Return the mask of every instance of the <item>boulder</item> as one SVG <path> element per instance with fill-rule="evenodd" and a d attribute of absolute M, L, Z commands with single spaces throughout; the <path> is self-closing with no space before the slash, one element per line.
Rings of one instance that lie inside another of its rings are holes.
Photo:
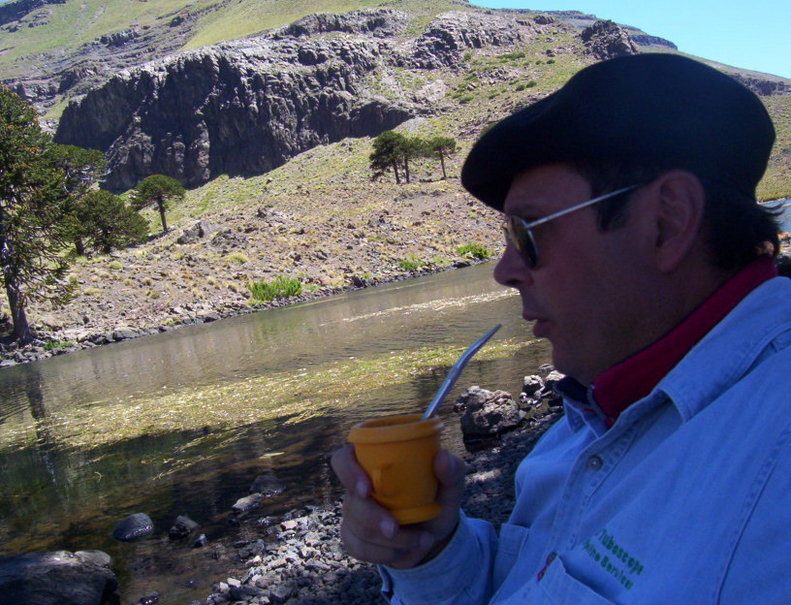
<path fill-rule="evenodd" d="M 462 406 L 461 429 L 465 439 L 477 439 L 501 434 L 517 427 L 524 417 L 510 393 L 500 390 L 492 392 L 478 387 L 473 387 L 467 391 L 466 400 Z"/>
<path fill-rule="evenodd" d="M 250 495 L 239 499 L 232 507 L 232 510 L 236 513 L 244 513 L 259 507 L 261 503 L 262 495 L 259 493 L 254 493 Z"/>
<path fill-rule="evenodd" d="M 154 524 L 150 517 L 144 513 L 134 513 L 118 523 L 114 529 L 112 535 L 113 538 L 121 541 L 130 542 L 149 536 L 154 532 Z"/>
<path fill-rule="evenodd" d="M 204 238 L 216 230 L 216 227 L 208 221 L 202 219 L 192 225 L 184 230 L 177 240 L 178 244 L 182 245 L 194 243 L 200 239 Z"/>
<path fill-rule="evenodd" d="M 639 50 L 624 28 L 609 20 L 599 20 L 583 30 L 580 35 L 586 47 L 588 53 L 600 60 L 604 60 L 621 56 L 638 54 Z"/>
<path fill-rule="evenodd" d="M 66 551 L 35 553 L 0 557 L 0 602 L 23 605 L 102 605 L 113 602 L 118 583 L 115 574 L 110 570 L 111 558 L 106 553 L 99 551 L 79 551 L 74 553 Z"/>

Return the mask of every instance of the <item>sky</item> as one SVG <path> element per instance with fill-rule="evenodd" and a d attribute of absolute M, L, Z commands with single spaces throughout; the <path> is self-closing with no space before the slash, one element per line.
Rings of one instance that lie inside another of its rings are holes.
<path fill-rule="evenodd" d="M 470 0 L 472 4 L 493 8 L 523 8 L 535 10 L 576 10 L 640 29 L 648 34 L 665 38 L 676 44 L 681 52 L 737 67 L 791 78 L 791 0 L 545 0 Z"/>

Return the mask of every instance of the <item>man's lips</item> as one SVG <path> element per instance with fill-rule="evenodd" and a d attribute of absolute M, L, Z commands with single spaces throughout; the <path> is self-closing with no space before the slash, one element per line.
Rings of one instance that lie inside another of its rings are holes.
<path fill-rule="evenodd" d="M 548 337 L 549 323 L 548 319 L 542 317 L 528 312 L 523 312 L 523 319 L 530 322 L 534 322 L 533 329 L 534 334 L 537 338 Z"/>

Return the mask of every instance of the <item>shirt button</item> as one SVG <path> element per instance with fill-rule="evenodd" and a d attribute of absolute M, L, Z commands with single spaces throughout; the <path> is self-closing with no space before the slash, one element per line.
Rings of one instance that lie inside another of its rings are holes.
<path fill-rule="evenodd" d="M 588 458 L 588 467 L 592 470 L 598 470 L 602 468 L 603 462 L 602 458 L 597 455 L 594 455 Z"/>

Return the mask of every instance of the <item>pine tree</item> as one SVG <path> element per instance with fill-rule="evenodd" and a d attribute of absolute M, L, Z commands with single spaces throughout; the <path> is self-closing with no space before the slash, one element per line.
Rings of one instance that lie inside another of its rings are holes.
<path fill-rule="evenodd" d="M 148 223 L 138 212 L 126 205 L 120 197 L 108 191 L 99 189 L 90 191 L 86 194 L 83 203 L 77 212 L 77 216 L 92 246 L 101 252 L 107 254 L 114 248 L 122 248 L 139 243 L 145 239 L 148 234 Z"/>
<path fill-rule="evenodd" d="M 65 186 L 69 195 L 69 199 L 64 209 L 68 234 L 75 247 L 76 254 L 85 255 L 85 240 L 91 237 L 89 225 L 80 219 L 80 215 L 85 213 L 86 196 L 102 175 L 106 167 L 106 161 L 103 153 L 97 150 L 80 148 L 76 146 L 54 144 L 51 149 L 49 155 L 56 167 L 63 171 L 65 179 Z"/>
<path fill-rule="evenodd" d="M 25 310 L 27 302 L 34 296 L 58 296 L 65 292 L 66 285 L 63 280 L 67 265 L 61 254 L 68 242 L 63 218 L 63 206 L 68 200 L 63 172 L 57 170 L 49 154 L 53 144 L 50 136 L 41 131 L 34 108 L 28 103 L 6 88 L 0 86 L 0 269 L 14 328 L 14 336 L 22 345 L 34 339 Z"/>
<path fill-rule="evenodd" d="M 401 184 L 399 170 L 402 163 L 402 150 L 406 140 L 404 136 L 392 130 L 389 130 L 382 133 L 375 138 L 373 142 L 373 146 L 374 150 L 369 158 L 370 162 L 370 167 L 373 172 L 373 178 L 377 178 L 381 176 L 389 170 L 393 171 L 396 183 Z"/>
<path fill-rule="evenodd" d="M 438 136 L 431 139 L 427 142 L 427 146 L 431 154 L 440 159 L 443 179 L 447 179 L 445 163 L 445 159 L 456 151 L 456 142 L 452 137 Z"/>
<path fill-rule="evenodd" d="M 166 220 L 166 212 L 172 200 L 182 200 L 185 196 L 185 189 L 177 179 L 159 174 L 145 177 L 135 188 L 132 194 L 132 205 L 134 209 L 139 210 L 148 206 L 155 205 L 159 212 L 164 233 L 169 231 Z"/>

